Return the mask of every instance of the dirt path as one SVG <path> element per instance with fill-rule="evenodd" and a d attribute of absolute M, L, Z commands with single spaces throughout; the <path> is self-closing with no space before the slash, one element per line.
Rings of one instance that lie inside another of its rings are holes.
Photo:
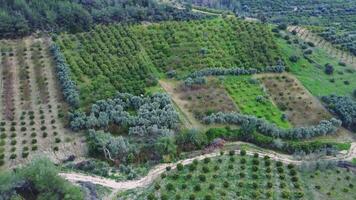
<path fill-rule="evenodd" d="M 186 128 L 192 129 L 190 128 L 196 128 L 198 129 L 203 127 L 203 125 L 196 119 L 195 118 L 190 111 L 186 109 L 184 105 L 188 104 L 189 102 L 186 101 L 181 99 L 179 95 L 175 92 L 175 84 L 171 82 L 162 80 L 159 80 L 159 83 L 164 90 L 171 96 L 173 102 L 176 106 L 181 115 L 180 115 L 182 119 L 181 119 Z"/>
<path fill-rule="evenodd" d="M 166 167 L 169 166 L 174 170 L 178 163 L 182 163 L 183 165 L 187 165 L 193 162 L 193 160 L 202 160 L 205 158 L 217 157 L 221 153 L 217 152 L 201 155 L 176 162 L 177 163 L 162 164 L 158 165 L 154 168 L 144 177 L 138 180 L 134 180 L 118 182 L 114 180 L 106 178 L 96 176 L 88 175 L 77 173 L 60 173 L 59 175 L 71 182 L 85 181 L 90 182 L 104 186 L 112 188 L 117 191 L 122 190 L 126 190 L 131 189 L 148 186 L 150 184 L 164 172 L 166 171 Z M 295 160 L 290 156 L 282 154 L 272 153 L 259 153 L 259 156 L 262 157 L 268 155 L 272 159 L 286 163 L 300 164 L 303 161 Z M 248 151 L 247 154 L 252 156 L 255 152 Z M 236 154 L 240 153 L 240 150 L 235 150 Z"/>
<path fill-rule="evenodd" d="M 59 175 L 71 182 L 75 183 L 79 181 L 89 182 L 107 187 L 114 189 L 111 194 L 107 199 L 112 199 L 117 192 L 136 188 L 145 187 L 151 184 L 157 178 L 166 171 L 166 167 L 170 166 L 173 169 L 175 169 L 178 163 L 185 165 L 191 164 L 194 160 L 202 160 L 205 158 L 217 157 L 221 153 L 217 152 L 212 153 L 200 155 L 195 157 L 182 160 L 175 163 L 163 164 L 158 165 L 154 168 L 144 177 L 140 179 L 136 180 L 124 181 L 118 182 L 114 180 L 97 176 L 81 174 L 82 173 L 60 173 Z M 294 158 L 289 155 L 272 152 L 260 152 L 257 150 L 255 151 L 247 151 L 247 155 L 252 155 L 258 151 L 259 157 L 269 156 L 272 160 L 280 161 L 286 164 L 292 163 L 298 165 L 304 161 L 292 159 Z M 325 160 L 338 160 L 340 159 L 351 160 L 356 157 L 356 143 L 352 143 L 350 150 L 346 155 L 341 158 L 329 157 L 325 158 Z M 246 144 L 243 142 L 236 142 L 235 145 L 242 144 Z M 235 150 L 236 155 L 240 153 L 240 150 Z"/>

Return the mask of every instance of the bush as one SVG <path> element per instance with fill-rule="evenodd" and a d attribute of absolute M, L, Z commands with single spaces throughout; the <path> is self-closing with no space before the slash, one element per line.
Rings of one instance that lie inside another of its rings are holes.
<path fill-rule="evenodd" d="M 201 186 L 198 184 L 194 186 L 194 191 L 198 192 L 201 191 Z"/>
<path fill-rule="evenodd" d="M 213 183 L 209 184 L 209 188 L 208 186 L 209 190 L 214 190 L 215 189 L 215 185 Z"/>
<path fill-rule="evenodd" d="M 184 168 L 184 167 L 182 163 L 178 163 L 177 166 L 176 166 L 178 171 L 182 171 Z"/>
<path fill-rule="evenodd" d="M 230 157 L 231 156 L 235 155 L 235 151 L 234 150 L 230 150 L 229 153 Z"/>
<path fill-rule="evenodd" d="M 205 159 L 203 160 L 206 165 L 208 163 L 212 160 L 210 158 L 206 157 L 207 158 L 203 158 Z"/>
<path fill-rule="evenodd" d="M 293 55 L 289 57 L 289 60 L 294 63 L 296 63 L 299 59 L 300 58 L 295 55 Z"/>
<path fill-rule="evenodd" d="M 201 182 L 205 182 L 206 180 L 206 176 L 202 174 L 200 176 L 199 174 L 199 179 Z"/>
<path fill-rule="evenodd" d="M 169 192 L 170 191 L 174 190 L 174 187 L 172 183 L 168 183 L 166 186 L 166 188 Z"/>
<path fill-rule="evenodd" d="M 241 156 L 245 156 L 246 154 L 246 150 L 241 150 L 240 153 Z"/>
<path fill-rule="evenodd" d="M 334 68 L 331 64 L 327 63 L 325 66 L 325 73 L 329 75 L 333 74 L 334 70 Z"/>
<path fill-rule="evenodd" d="M 191 194 L 189 197 L 189 200 L 195 200 L 196 199 L 195 194 Z"/>
<path fill-rule="evenodd" d="M 228 188 L 229 186 L 229 182 L 225 181 L 224 180 L 223 186 L 224 188 Z"/>

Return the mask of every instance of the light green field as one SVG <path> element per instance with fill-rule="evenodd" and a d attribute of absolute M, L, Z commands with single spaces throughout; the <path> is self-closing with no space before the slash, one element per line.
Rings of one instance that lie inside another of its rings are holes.
<path fill-rule="evenodd" d="M 343 95 L 351 95 L 352 91 L 356 88 L 356 72 L 351 73 L 352 69 L 348 66 L 344 67 L 339 65 L 337 60 L 330 57 L 323 49 L 317 48 L 313 48 L 313 54 L 308 56 L 321 66 L 318 67 L 316 64 L 309 63 L 303 56 L 303 52 L 297 45 L 293 44 L 288 44 L 284 39 L 278 38 L 277 43 L 281 51 L 285 58 L 288 67 L 290 67 L 290 71 L 297 76 L 297 77 L 302 83 L 313 95 L 318 96 L 328 95 L 332 94 Z M 334 73 L 330 75 L 325 74 L 324 70 L 324 66 L 327 62 L 334 66 Z M 289 61 L 289 57 L 293 55 L 297 55 L 300 59 L 295 63 Z M 345 81 L 349 81 L 348 85 L 343 82 Z M 331 81 L 333 78 L 334 82 Z"/>
<path fill-rule="evenodd" d="M 250 83 L 251 76 L 231 76 L 224 79 L 224 84 L 228 92 L 232 98 L 238 106 L 242 113 L 259 117 L 264 118 L 269 121 L 281 127 L 285 128 L 292 127 L 288 122 L 281 119 L 282 113 L 277 107 L 277 106 L 272 103 L 263 90 L 259 83 Z M 259 97 L 257 96 L 261 96 L 264 98 L 264 102 L 260 102 L 255 99 Z"/>

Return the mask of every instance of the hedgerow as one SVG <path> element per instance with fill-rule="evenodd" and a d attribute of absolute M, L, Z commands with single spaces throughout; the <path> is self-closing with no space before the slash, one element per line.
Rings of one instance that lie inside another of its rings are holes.
<path fill-rule="evenodd" d="M 62 54 L 59 47 L 55 44 L 54 43 L 51 47 L 51 51 L 54 57 L 56 73 L 62 89 L 63 95 L 67 103 L 74 107 L 78 107 L 79 105 L 79 93 L 77 89 L 76 83 L 71 79 L 71 71 L 65 60 L 65 59 Z"/>
<path fill-rule="evenodd" d="M 207 116 L 203 119 L 204 123 L 209 124 L 215 124 L 213 123 L 222 124 L 229 124 L 242 125 L 242 128 L 247 132 L 251 132 L 256 131 L 262 134 L 276 138 L 295 139 L 300 139 L 309 138 L 317 136 L 327 135 L 334 134 L 341 125 L 341 121 L 334 118 L 327 120 L 322 120 L 318 125 L 307 127 L 302 127 L 287 129 L 283 129 L 279 128 L 275 125 L 268 122 L 266 120 L 257 118 L 253 116 L 244 115 L 237 113 L 220 113 L 222 112 Z"/>

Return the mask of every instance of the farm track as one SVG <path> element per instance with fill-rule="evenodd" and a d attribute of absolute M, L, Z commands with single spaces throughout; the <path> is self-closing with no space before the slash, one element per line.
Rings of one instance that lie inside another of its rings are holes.
<path fill-rule="evenodd" d="M 220 155 L 220 152 L 212 152 L 214 153 L 205 154 L 175 162 L 176 163 L 162 164 L 158 165 L 151 170 L 146 176 L 140 179 L 136 180 L 124 181 L 118 182 L 112 179 L 89 175 L 78 173 L 60 173 L 59 175 L 69 181 L 73 183 L 80 181 L 85 182 L 89 182 L 107 187 L 114 189 L 113 190 L 110 196 L 105 199 L 112 199 L 117 192 L 142 187 L 146 187 L 152 183 L 157 178 L 166 171 L 166 167 L 170 166 L 173 170 L 179 162 L 183 164 L 183 165 L 187 165 L 193 162 L 193 160 L 202 160 L 205 158 L 210 158 L 215 157 Z M 260 157 L 269 156 L 272 160 L 280 161 L 286 164 L 293 163 L 291 164 L 299 165 L 303 163 L 303 161 L 293 159 L 292 156 L 269 151 L 265 152 L 258 151 L 252 150 L 254 151 L 247 151 L 247 155 L 253 155 L 254 153 L 258 153 Z M 337 157 L 327 157 L 323 160 L 352 160 L 352 158 L 356 157 L 356 143 L 352 143 L 350 150 L 345 156 Z M 235 142 L 234 145 L 245 144 L 244 142 Z M 235 150 L 236 155 L 240 153 L 240 150 Z"/>
<path fill-rule="evenodd" d="M 160 80 L 159 83 L 164 90 L 170 95 L 174 104 L 176 104 L 177 107 L 181 113 L 183 119 L 182 120 L 186 128 L 190 128 L 188 129 L 195 128 L 202 128 L 202 124 L 197 120 L 195 118 L 184 106 L 187 102 L 184 102 L 186 101 L 180 99 L 179 95 L 174 91 L 174 85 L 173 85 L 167 81 L 164 81 Z"/>
<path fill-rule="evenodd" d="M 349 53 L 345 51 L 338 49 L 337 48 L 333 46 L 333 44 L 320 37 L 308 30 L 304 28 L 297 26 L 289 26 L 287 29 L 289 32 L 296 31 L 297 35 L 298 36 L 303 40 L 307 42 L 312 42 L 318 47 L 323 49 L 331 56 L 338 59 L 343 62 L 351 66 L 355 69 L 356 69 L 356 57 Z"/>

